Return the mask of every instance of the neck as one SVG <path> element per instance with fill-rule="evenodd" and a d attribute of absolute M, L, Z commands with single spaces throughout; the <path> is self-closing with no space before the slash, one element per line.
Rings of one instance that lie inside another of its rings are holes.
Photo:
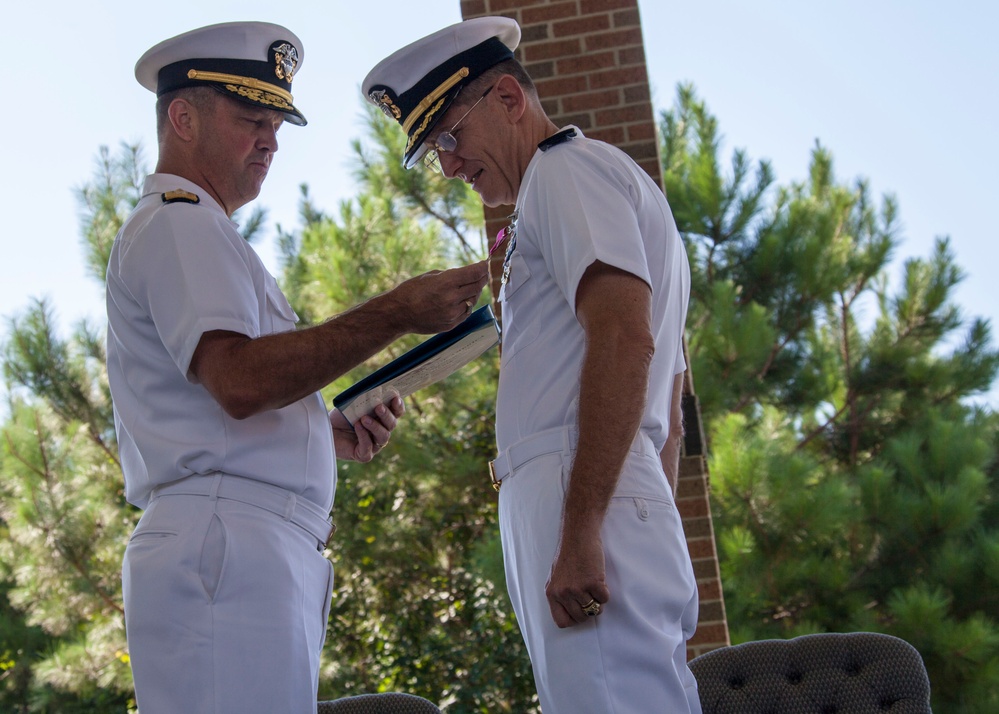
<path fill-rule="evenodd" d="M 538 144 L 559 130 L 558 126 L 539 108 L 526 119 L 525 131 L 521 134 L 522 138 L 517 153 L 518 164 L 517 169 L 518 180 L 514 190 L 514 200 L 517 195 L 528 166 L 537 151 Z"/>
<path fill-rule="evenodd" d="M 539 111 L 529 122 L 527 134 L 530 142 L 530 156 L 533 157 L 538 144 L 559 131 L 559 127 L 545 114 Z"/>
<path fill-rule="evenodd" d="M 230 208 L 213 185 L 209 177 L 197 169 L 196 165 L 180 157 L 172 156 L 168 153 L 161 153 L 155 169 L 156 173 L 163 173 L 175 175 L 188 180 L 200 187 L 214 199 L 230 219 L 238 206 Z"/>

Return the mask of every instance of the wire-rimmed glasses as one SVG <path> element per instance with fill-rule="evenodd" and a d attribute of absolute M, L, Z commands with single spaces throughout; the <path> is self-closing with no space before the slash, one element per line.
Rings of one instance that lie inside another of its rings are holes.
<path fill-rule="evenodd" d="M 426 167 L 439 173 L 444 173 L 440 164 L 439 153 L 453 152 L 457 147 L 457 140 L 453 133 L 459 125 L 468 115 L 489 93 L 495 85 L 488 88 L 481 96 L 455 123 L 450 130 L 442 132 L 437 136 L 433 147 L 426 152 L 423 158 L 423 162 Z"/>

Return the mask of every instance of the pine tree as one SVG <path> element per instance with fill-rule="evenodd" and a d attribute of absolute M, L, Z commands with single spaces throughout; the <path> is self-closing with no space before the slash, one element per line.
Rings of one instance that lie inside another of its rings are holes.
<path fill-rule="evenodd" d="M 718 123 L 689 86 L 680 86 L 675 106 L 661 117 L 666 188 L 692 261 L 692 296 L 687 338 L 709 440 L 715 518 L 729 623 L 734 641 L 793 636 L 807 632 L 873 630 L 901 636 L 919 649 L 928 667 L 935 708 L 950 712 L 992 712 L 999 704 L 999 590 L 997 504 L 997 416 L 968 400 L 988 390 L 999 368 L 999 353 L 991 346 L 989 324 L 980 318 L 965 322 L 951 297 L 962 276 L 946 239 L 939 239 L 931 258 L 907 260 L 901 287 L 893 294 L 887 277 L 891 258 L 900 243 L 896 204 L 892 196 L 875 203 L 864 180 L 848 186 L 835 181 L 831 152 L 816 144 L 807 181 L 778 187 L 767 161 L 753 167 L 745 152 L 735 151 L 727 177 L 720 168 Z"/>
<path fill-rule="evenodd" d="M 7 421 L 1 427 L 0 525 L 5 537 L 0 540 L 0 573 L 4 578 L 6 626 L 24 627 L 25 642 L 7 644 L 16 676 L 0 695 L 0 702 L 15 711 L 50 712 L 124 711 L 133 698 L 121 607 L 120 564 L 125 541 L 139 515 L 125 504 L 106 375 L 102 331 L 84 322 L 77 326 L 69 339 L 60 338 L 55 327 L 55 309 L 45 301 L 33 301 L 21 315 L 9 319 L 8 337 L 2 349 L 3 371 L 10 396 Z M 102 148 L 92 182 L 78 192 L 85 209 L 82 228 L 87 264 L 91 273 L 102 280 L 111 240 L 138 196 L 135 167 L 139 157 L 138 148 L 123 146 L 117 158 Z"/>
<path fill-rule="evenodd" d="M 32 627 L 26 646 L 13 647 L 17 686 L 0 696 L 27 711 L 81 711 L 100 702 L 127 703 L 130 684 L 120 604 L 120 543 L 132 525 L 124 506 L 106 386 L 101 380 L 103 357 L 100 343 L 84 324 L 69 344 L 54 335 L 51 309 L 44 303 L 34 303 L 22 319 L 11 321 L 11 338 L 3 355 L 7 381 L 30 393 L 12 398 L 10 417 L 2 429 L 2 482 L 0 486 L 0 511 L 5 537 L 0 540 L 0 562 L 6 581 L 9 623 L 20 620 Z"/>

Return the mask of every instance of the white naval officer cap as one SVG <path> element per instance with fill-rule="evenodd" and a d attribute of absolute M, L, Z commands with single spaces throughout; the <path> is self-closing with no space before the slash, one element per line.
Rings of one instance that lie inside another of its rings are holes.
<path fill-rule="evenodd" d="M 461 88 L 498 63 L 512 58 L 521 36 L 521 29 L 515 20 L 503 17 L 480 17 L 455 24 L 416 41 L 397 51 L 377 64 L 362 81 L 362 92 L 368 99 L 401 124 L 408 137 L 403 159 L 406 168 L 411 168 L 429 148 L 422 142 L 450 106 Z"/>
<path fill-rule="evenodd" d="M 135 76 L 141 85 L 159 95 L 186 87 L 209 86 L 234 99 L 284 113 L 288 122 L 302 126 L 308 122 L 293 104 L 292 81 L 304 60 L 304 49 L 298 37 L 283 26 L 261 22 L 231 22 L 202 27 L 160 42 L 145 52 L 135 65 Z"/>

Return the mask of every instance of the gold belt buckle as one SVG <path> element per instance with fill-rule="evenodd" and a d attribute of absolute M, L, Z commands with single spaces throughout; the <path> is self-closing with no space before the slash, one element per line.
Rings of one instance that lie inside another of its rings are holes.
<path fill-rule="evenodd" d="M 331 541 L 332 541 L 333 537 L 336 532 L 337 528 L 336 524 L 330 522 L 330 530 L 326 540 L 324 544 L 324 548 L 328 548 Z"/>
<path fill-rule="evenodd" d="M 494 463 L 495 462 L 491 461 L 488 463 L 492 485 L 493 489 L 499 493 L 501 483 L 498 479 L 497 481 Z"/>

